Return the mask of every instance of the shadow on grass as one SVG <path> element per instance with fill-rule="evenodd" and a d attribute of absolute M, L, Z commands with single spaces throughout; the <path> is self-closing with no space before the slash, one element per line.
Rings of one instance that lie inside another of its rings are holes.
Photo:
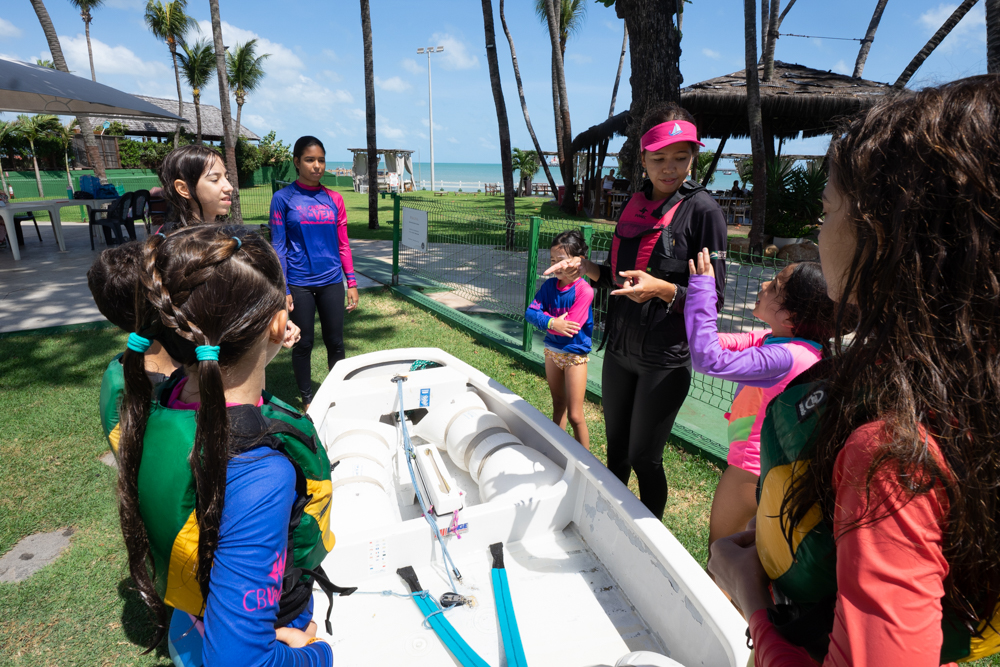
<path fill-rule="evenodd" d="M 125 349 L 125 334 L 117 329 L 102 329 L 73 332 L 56 336 L 23 335 L 5 338 L 0 346 L 0 391 L 17 390 L 39 385 L 64 387 L 71 386 L 82 386 L 93 383 L 95 372 L 100 376 L 112 357 Z"/>
<path fill-rule="evenodd" d="M 121 617 L 122 629 L 128 640 L 144 651 L 154 636 L 156 630 L 153 616 L 143 602 L 134 587 L 133 580 L 129 577 L 121 581 L 118 586 L 118 595 L 124 604 Z M 165 667 L 173 664 L 169 657 L 165 633 L 163 639 L 151 653 L 157 658 L 167 659 L 165 663 L 160 663 Z"/>

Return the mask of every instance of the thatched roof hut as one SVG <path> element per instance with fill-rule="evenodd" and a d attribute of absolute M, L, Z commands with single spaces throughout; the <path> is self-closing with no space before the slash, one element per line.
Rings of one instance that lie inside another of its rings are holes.
<path fill-rule="evenodd" d="M 128 128 L 128 136 L 173 138 L 177 122 L 152 118 L 108 117 L 92 116 L 95 127 L 99 127 L 106 121 L 120 122 Z M 200 105 L 203 140 L 208 141 L 222 141 L 224 137 L 221 110 L 216 106 L 205 104 L 203 101 Z M 180 125 L 187 134 L 196 135 L 197 129 L 195 103 L 184 101 L 182 117 L 186 120 Z M 177 111 L 177 100 L 136 95 L 139 98 L 173 113 Z M 259 141 L 260 137 L 242 125 L 239 134 L 250 141 Z M 232 123 L 235 127 L 235 118 Z"/>
<path fill-rule="evenodd" d="M 776 61 L 774 65 L 774 75 L 770 81 L 760 83 L 762 118 L 774 137 L 789 139 L 795 137 L 801 132 L 805 138 L 833 133 L 840 120 L 872 105 L 893 90 L 888 84 Z M 734 73 L 693 84 L 681 90 L 681 104 L 695 116 L 701 137 L 732 137 L 743 138 L 749 136 L 746 87 L 746 69 Z"/>

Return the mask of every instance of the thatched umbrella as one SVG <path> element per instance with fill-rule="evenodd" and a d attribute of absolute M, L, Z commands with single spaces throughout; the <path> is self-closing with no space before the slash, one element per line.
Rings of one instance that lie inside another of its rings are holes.
<path fill-rule="evenodd" d="M 888 84 L 776 61 L 774 65 L 774 75 L 769 82 L 760 82 L 765 144 L 769 161 L 774 155 L 774 138 L 791 139 L 802 133 L 806 138 L 831 134 L 843 118 L 861 111 L 893 91 Z M 729 137 L 746 138 L 749 134 L 745 69 L 731 74 L 696 83 L 681 89 L 681 105 L 695 116 L 700 136 L 722 139 L 716 154 L 716 163 Z M 623 134 L 631 119 L 626 111 L 577 135 L 573 143 L 573 151 L 581 151 L 604 145 L 616 134 Z M 714 162 L 706 175 L 706 180 L 716 168 Z"/>

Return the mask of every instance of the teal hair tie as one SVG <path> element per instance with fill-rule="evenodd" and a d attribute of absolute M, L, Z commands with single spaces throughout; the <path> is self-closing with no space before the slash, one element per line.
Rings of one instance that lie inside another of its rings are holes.
<path fill-rule="evenodd" d="M 219 357 L 220 346 L 201 345 L 196 347 L 195 351 L 197 360 L 202 361 L 210 360 L 214 361 L 218 361 Z"/>
<path fill-rule="evenodd" d="M 235 236 L 231 237 L 238 243 L 237 250 L 237 251 L 241 248 L 242 244 L 242 243 L 241 239 Z"/>
<path fill-rule="evenodd" d="M 127 342 L 127 348 L 132 351 L 139 353 L 145 353 L 152 344 L 151 340 L 137 334 L 133 332 L 129 334 Z"/>

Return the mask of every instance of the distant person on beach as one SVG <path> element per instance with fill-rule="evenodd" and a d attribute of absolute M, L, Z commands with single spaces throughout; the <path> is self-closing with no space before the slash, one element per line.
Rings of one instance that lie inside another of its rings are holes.
<path fill-rule="evenodd" d="M 741 189 L 740 180 L 734 180 L 732 189 L 729 191 L 730 196 L 737 197 L 742 197 L 745 193 L 742 187 Z"/>
<path fill-rule="evenodd" d="M 571 257 L 548 268 L 546 275 L 577 269 L 595 281 L 597 287 L 614 288 L 609 304 L 604 340 L 607 345 L 602 374 L 602 391 L 607 441 L 607 467 L 626 485 L 632 470 L 636 471 L 642 503 L 659 519 L 664 513 L 668 491 L 661 455 L 691 382 L 691 363 L 683 316 L 688 286 L 688 263 L 703 248 L 708 248 L 715 275 L 718 308 L 722 306 L 725 282 L 726 223 L 723 213 L 709 193 L 696 182 L 686 180 L 701 143 L 691 114 L 673 102 L 652 108 L 642 122 L 641 163 L 649 177 L 621 211 L 607 263 L 601 266 L 583 257 Z"/>
<path fill-rule="evenodd" d="M 546 376 L 553 402 L 553 421 L 565 430 L 568 417 L 577 441 L 589 450 L 589 434 L 584 415 L 584 404 L 588 375 L 588 363 L 593 331 L 593 289 L 578 268 L 561 269 L 540 288 L 525 315 L 526 319 L 537 328 L 546 332 L 544 352 Z M 570 230 L 559 234 L 553 239 L 550 249 L 550 263 L 556 265 L 571 257 L 586 257 L 588 248 L 580 231 Z"/>
<path fill-rule="evenodd" d="M 215 149 L 200 145 L 192 144 L 173 150 L 165 157 L 160 170 L 160 179 L 163 186 L 162 195 L 169 204 L 165 225 L 158 230 L 165 233 L 194 224 L 206 222 L 213 223 L 229 214 L 232 203 L 231 197 L 233 188 L 228 178 L 223 158 Z"/>
<path fill-rule="evenodd" d="M 314 341 L 315 316 L 318 309 L 327 356 L 327 370 L 346 356 L 343 338 L 346 281 L 346 312 L 352 312 L 358 307 L 359 297 L 348 236 L 346 208 L 341 195 L 320 184 L 325 168 L 325 148 L 320 140 L 311 136 L 302 136 L 296 141 L 293 148 L 293 159 L 298 175 L 298 179 L 273 195 L 270 212 L 271 241 L 278 255 L 287 284 L 287 302 L 291 319 L 301 330 L 301 338 L 292 350 L 292 366 L 303 404 L 306 411 L 312 401 L 311 354 Z"/>
<path fill-rule="evenodd" d="M 708 569 L 746 617 L 757 667 L 826 666 L 928 667 L 975 660 L 986 665 L 1000 650 L 995 629 L 1000 628 L 1000 432 L 1000 370 L 996 361 L 1000 343 L 1000 76 L 984 75 L 886 97 L 835 133 L 829 151 L 829 180 L 823 195 L 824 221 L 818 244 L 829 295 L 838 305 L 835 354 L 800 375 L 772 403 L 762 429 L 760 505 L 753 528 L 714 543 Z M 858 324 L 845 326 L 843 315 L 850 304 L 858 309 Z"/>

